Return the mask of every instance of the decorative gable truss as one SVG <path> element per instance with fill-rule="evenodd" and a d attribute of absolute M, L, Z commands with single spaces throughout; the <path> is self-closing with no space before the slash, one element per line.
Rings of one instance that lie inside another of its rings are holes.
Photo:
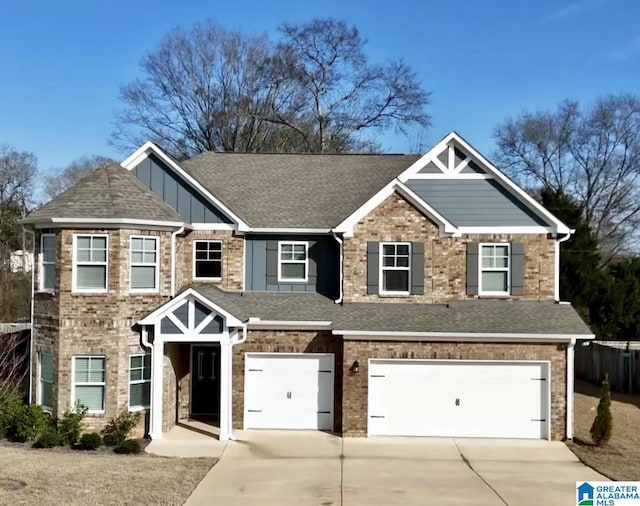
<path fill-rule="evenodd" d="M 347 237 L 352 236 L 355 225 L 392 194 L 396 192 L 405 198 L 439 226 L 441 236 L 461 236 L 465 234 L 504 233 L 569 235 L 571 230 L 545 209 L 533 198 L 506 176 L 456 133 L 452 132 L 396 178 L 383 188 L 345 220 L 335 228 L 335 232 L 342 233 Z"/>

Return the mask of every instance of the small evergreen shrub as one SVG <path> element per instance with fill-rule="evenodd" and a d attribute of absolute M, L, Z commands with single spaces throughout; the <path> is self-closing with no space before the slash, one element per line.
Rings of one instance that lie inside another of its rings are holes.
<path fill-rule="evenodd" d="M 65 445 L 72 446 L 78 442 L 84 426 L 83 420 L 86 415 L 88 408 L 78 402 L 74 408 L 66 411 L 58 422 L 58 430 Z"/>
<path fill-rule="evenodd" d="M 104 444 L 108 446 L 120 446 L 128 439 L 132 431 L 140 421 L 141 416 L 141 412 L 123 412 L 117 417 L 109 421 L 102 433 L 104 440 Z"/>
<path fill-rule="evenodd" d="M 597 413 L 591 428 L 590 431 L 591 437 L 594 443 L 598 446 L 603 446 L 610 440 L 612 432 L 612 416 L 610 407 L 611 403 L 610 387 L 607 374 L 604 381 L 602 383 L 600 400 L 597 409 Z"/>
<path fill-rule="evenodd" d="M 12 412 L 12 418 L 7 420 L 6 435 L 10 440 L 17 442 L 33 442 L 50 427 L 50 418 L 40 405 L 34 404 L 27 405 L 23 405 Z"/>
<path fill-rule="evenodd" d="M 8 436 L 9 428 L 17 417 L 21 416 L 21 412 L 24 408 L 24 403 L 21 398 L 17 393 L 8 393 L 0 397 L 0 440 Z"/>
<path fill-rule="evenodd" d="M 127 439 L 114 449 L 114 452 L 120 454 L 139 454 L 142 450 L 142 449 L 138 441 L 134 439 Z"/>
<path fill-rule="evenodd" d="M 95 433 L 86 433 L 81 436 L 79 441 L 78 448 L 84 450 L 95 450 L 102 445 L 102 439 L 99 434 L 94 432 Z"/>
<path fill-rule="evenodd" d="M 33 446 L 37 448 L 52 448 L 63 445 L 62 438 L 57 430 L 53 428 L 49 427 L 39 436 Z"/>

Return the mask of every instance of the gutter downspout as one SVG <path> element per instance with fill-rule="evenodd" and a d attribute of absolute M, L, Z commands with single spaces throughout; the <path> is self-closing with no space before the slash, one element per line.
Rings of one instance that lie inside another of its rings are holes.
<path fill-rule="evenodd" d="M 171 279 L 170 296 L 172 299 L 175 295 L 176 275 L 176 239 L 177 235 L 182 233 L 185 229 L 184 225 L 175 231 L 171 233 Z"/>
<path fill-rule="evenodd" d="M 35 279 L 35 270 L 36 266 L 35 253 L 36 248 L 35 241 L 35 232 L 25 227 L 23 227 L 24 232 L 31 235 L 32 239 L 32 251 L 33 264 L 31 267 L 31 290 L 30 313 L 30 339 L 29 362 L 29 403 L 34 403 L 33 396 L 34 346 L 34 342 L 35 330 L 34 325 Z M 24 253 L 23 255 L 23 263 L 24 261 Z"/>
<path fill-rule="evenodd" d="M 566 360 L 567 360 L 566 396 L 567 400 L 566 417 L 566 440 L 573 440 L 573 419 L 574 397 L 574 355 L 576 340 L 576 338 L 572 338 L 570 342 L 567 346 Z"/>
<path fill-rule="evenodd" d="M 560 288 L 559 284 L 560 280 L 560 243 L 567 241 L 575 231 L 575 229 L 571 229 L 570 232 L 561 238 L 556 240 L 554 251 L 554 261 L 555 265 L 554 274 L 554 297 L 556 302 L 560 302 Z"/>
<path fill-rule="evenodd" d="M 339 246 L 339 295 L 338 299 L 334 301 L 336 305 L 337 304 L 342 304 L 343 300 L 343 282 L 344 278 L 343 269 L 343 261 L 344 263 L 343 254 L 343 239 L 338 236 L 335 231 L 332 230 L 332 234 L 334 238 L 337 242 Z"/>
<path fill-rule="evenodd" d="M 233 414 L 232 407 L 233 405 L 232 400 L 233 384 L 232 386 L 233 376 L 232 368 L 233 362 L 233 350 L 234 346 L 245 343 L 247 339 L 247 325 L 246 321 L 242 326 L 242 338 L 237 341 L 230 341 L 230 351 L 229 356 L 230 364 L 228 369 L 230 377 L 229 384 L 230 394 L 228 397 L 228 404 L 229 402 L 228 411 L 229 415 L 228 418 L 229 426 L 227 431 L 229 440 L 234 441 L 236 440 L 235 436 L 233 432 Z"/>

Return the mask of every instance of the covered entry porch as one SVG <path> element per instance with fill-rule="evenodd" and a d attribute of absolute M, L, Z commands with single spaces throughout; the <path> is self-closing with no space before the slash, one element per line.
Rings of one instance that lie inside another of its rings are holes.
<path fill-rule="evenodd" d="M 161 440 L 168 431 L 177 425 L 185 430 L 198 431 L 198 422 L 205 428 L 211 428 L 211 436 L 217 432 L 220 441 L 228 441 L 232 432 L 231 394 L 232 390 L 232 347 L 246 340 L 246 325 L 238 319 L 192 289 L 188 289 L 140 321 L 142 346 L 151 349 L 151 383 L 149 436 L 154 440 Z"/>

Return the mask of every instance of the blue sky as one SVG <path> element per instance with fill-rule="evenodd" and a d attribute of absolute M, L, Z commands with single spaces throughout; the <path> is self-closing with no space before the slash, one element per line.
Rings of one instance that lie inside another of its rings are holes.
<path fill-rule="evenodd" d="M 283 1 L 119 0 L 46 1 L 5 0 L 0 11 L 0 142 L 37 154 L 42 174 L 83 155 L 100 154 L 121 160 L 126 156 L 107 144 L 115 110 L 119 107 L 118 86 L 139 76 L 138 62 L 174 26 L 190 27 L 195 21 L 210 19 L 224 26 L 252 33 L 267 32 L 274 35 L 280 22 L 302 22 L 312 18 L 332 16 L 356 25 L 368 40 L 367 53 L 374 62 L 401 57 L 415 69 L 424 87 L 432 92 L 429 111 L 434 120 L 425 140 L 429 146 L 454 129 L 488 156 L 493 150 L 492 131 L 497 123 L 524 110 L 549 109 L 565 98 L 574 98 L 585 104 L 606 93 L 636 92 L 640 78 L 640 2 L 632 0 L 550 0 L 524 1 L 502 0 L 459 0 L 455 2 L 412 1 L 288 0 Z M 380 139 L 386 151 L 408 152 L 413 142 L 392 134 Z"/>

